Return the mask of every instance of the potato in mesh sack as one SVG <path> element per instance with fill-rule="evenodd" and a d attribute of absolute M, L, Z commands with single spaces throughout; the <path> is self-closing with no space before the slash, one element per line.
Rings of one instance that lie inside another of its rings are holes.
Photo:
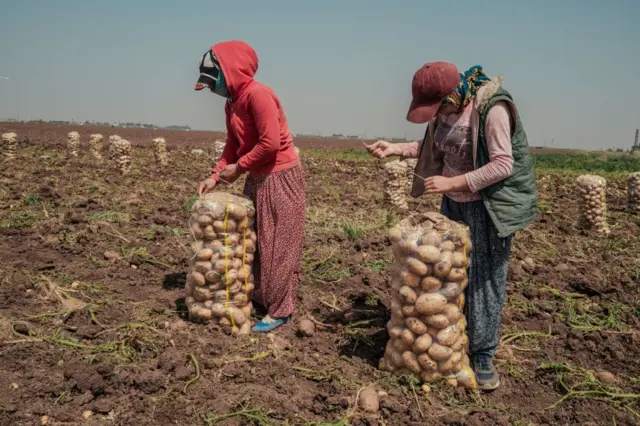
<path fill-rule="evenodd" d="M 221 192 L 214 192 L 205 195 L 198 200 L 191 209 L 190 230 L 195 240 L 192 244 L 192 254 L 186 285 L 186 303 L 191 321 L 212 321 L 220 325 L 225 332 L 237 334 L 249 334 L 251 330 L 251 316 L 253 308 L 251 300 L 254 283 L 252 268 L 257 239 L 254 229 L 255 209 L 251 201 L 243 197 Z"/>
<path fill-rule="evenodd" d="M 467 273 L 471 248 L 471 240 L 468 228 L 460 223 L 454 222 L 439 213 L 430 212 L 405 219 L 389 231 L 395 261 L 392 272 L 392 292 L 391 319 L 387 325 L 390 336 L 381 365 L 383 369 L 398 374 L 412 374 L 429 383 L 444 379 L 451 385 L 473 389 L 477 387 L 467 352 L 466 320 L 463 313 L 464 299 L 464 290 L 468 284 Z"/>

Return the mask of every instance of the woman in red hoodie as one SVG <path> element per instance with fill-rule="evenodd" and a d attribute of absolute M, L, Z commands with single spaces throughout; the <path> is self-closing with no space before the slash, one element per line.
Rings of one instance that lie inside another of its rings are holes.
<path fill-rule="evenodd" d="M 295 307 L 297 282 L 301 267 L 306 201 L 306 188 L 304 172 L 299 160 L 281 103 L 271 88 L 253 79 L 259 64 L 254 48 L 242 41 L 226 41 L 214 45 L 201 59 L 200 76 L 194 90 L 201 90 L 207 87 L 214 93 L 226 98 L 225 113 L 226 117 L 227 139 L 224 151 L 219 162 L 213 170 L 212 176 L 199 184 L 198 195 L 213 191 L 220 181 L 232 183 L 244 173 L 248 174 L 243 192 L 254 202 L 256 209 L 256 227 L 258 238 L 258 248 L 254 262 L 255 290 L 254 299 L 268 310 L 268 314 L 253 328 L 254 332 L 268 332 L 289 321 Z"/>

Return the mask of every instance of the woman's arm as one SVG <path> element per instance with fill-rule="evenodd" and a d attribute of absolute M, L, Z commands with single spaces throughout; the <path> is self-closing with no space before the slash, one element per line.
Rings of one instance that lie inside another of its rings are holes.
<path fill-rule="evenodd" d="M 264 90 L 259 90 L 252 93 L 249 102 L 249 107 L 254 119 L 258 134 L 258 143 L 247 154 L 240 158 L 237 164 L 240 170 L 244 172 L 252 168 L 273 162 L 280 147 L 280 132 L 279 111 L 274 99 L 268 91 Z"/>
<path fill-rule="evenodd" d="M 511 131 L 512 127 L 510 109 L 506 102 L 502 101 L 495 104 L 488 113 L 485 125 L 485 136 L 489 158 L 489 162 L 485 165 L 475 170 L 464 175 L 469 191 L 473 192 L 477 192 L 507 178 L 511 175 L 513 167 L 513 160 L 511 140 Z"/>
<path fill-rule="evenodd" d="M 211 178 L 219 182 L 220 179 L 218 175 L 228 164 L 235 164 L 238 160 L 237 152 L 238 146 L 238 142 L 231 128 L 230 123 L 229 105 L 228 102 L 225 106 L 225 117 L 227 133 L 227 138 L 223 152 L 217 164 L 213 169 Z"/>

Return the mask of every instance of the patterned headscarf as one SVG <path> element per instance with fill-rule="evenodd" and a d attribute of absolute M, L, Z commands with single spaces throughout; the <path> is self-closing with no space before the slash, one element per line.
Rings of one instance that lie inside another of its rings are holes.
<path fill-rule="evenodd" d="M 446 98 L 443 103 L 455 106 L 457 111 L 461 111 L 469 104 L 481 86 L 490 81 L 480 65 L 472 66 L 472 67 L 463 74 L 460 74 L 460 82 L 454 92 Z"/>

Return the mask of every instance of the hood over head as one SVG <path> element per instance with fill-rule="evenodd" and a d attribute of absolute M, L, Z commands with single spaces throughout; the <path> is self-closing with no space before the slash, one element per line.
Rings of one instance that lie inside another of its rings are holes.
<path fill-rule="evenodd" d="M 238 98 L 246 86 L 253 80 L 258 68 L 258 58 L 254 49 L 247 42 L 236 40 L 217 43 L 211 48 L 220 64 L 229 92 L 234 99 Z"/>

